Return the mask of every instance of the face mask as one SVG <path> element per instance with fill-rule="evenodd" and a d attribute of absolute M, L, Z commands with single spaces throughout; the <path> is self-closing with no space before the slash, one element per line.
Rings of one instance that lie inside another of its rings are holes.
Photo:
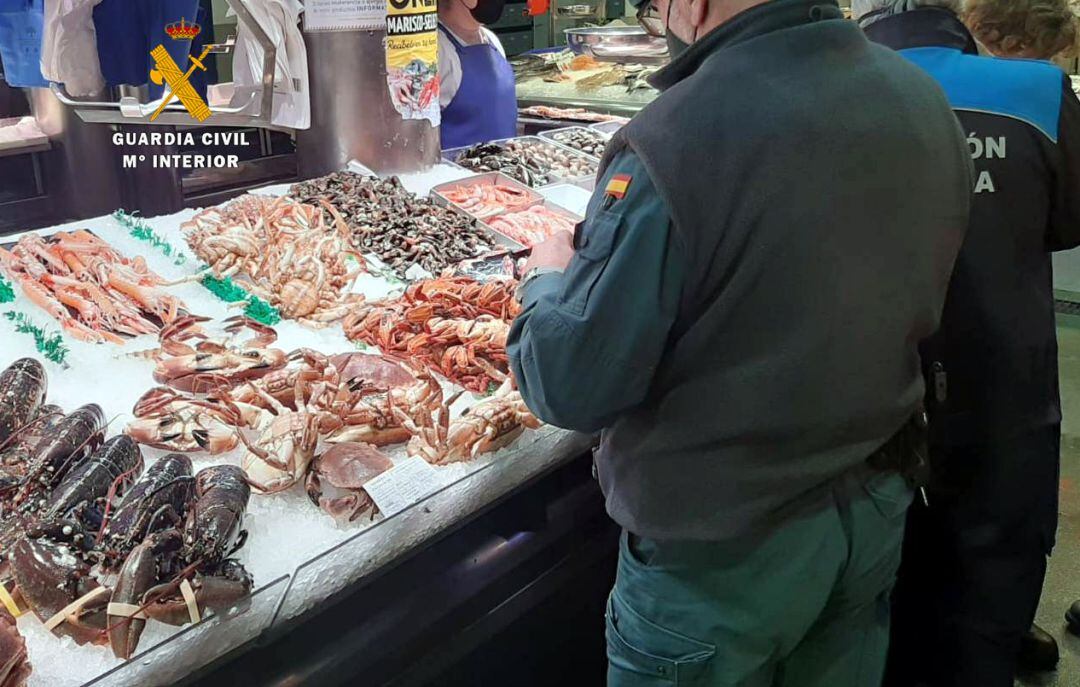
<path fill-rule="evenodd" d="M 666 40 L 670 57 L 673 61 L 675 59 L 687 49 L 690 46 L 671 31 L 669 29 L 666 33 Z"/>
<path fill-rule="evenodd" d="M 688 48 L 690 45 L 674 34 L 670 27 L 670 20 L 671 8 L 676 0 L 669 0 L 665 19 L 666 35 L 665 35 L 670 57 L 673 61 Z"/>
<path fill-rule="evenodd" d="M 495 24 L 500 18 L 505 4 L 505 0 L 478 0 L 476 7 L 470 10 L 471 15 L 479 22 L 486 25 Z"/>

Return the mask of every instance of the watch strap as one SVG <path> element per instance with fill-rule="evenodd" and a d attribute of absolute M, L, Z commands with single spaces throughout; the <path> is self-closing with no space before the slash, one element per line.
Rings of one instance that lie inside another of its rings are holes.
<path fill-rule="evenodd" d="M 542 276 L 549 274 L 562 274 L 563 270 L 551 267 L 537 267 L 528 271 L 520 281 L 515 291 L 515 299 L 520 303 L 522 302 L 525 288 L 530 282 Z"/>

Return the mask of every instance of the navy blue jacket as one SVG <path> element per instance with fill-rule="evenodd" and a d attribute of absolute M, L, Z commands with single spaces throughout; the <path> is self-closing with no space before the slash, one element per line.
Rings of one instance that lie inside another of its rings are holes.
<path fill-rule="evenodd" d="M 924 8 L 881 19 L 866 28 L 868 38 L 895 49 L 931 74 L 942 85 L 966 133 L 976 175 L 970 224 L 954 271 L 939 332 L 922 346 L 934 442 L 944 444 L 984 443 L 1061 421 L 1050 251 L 1072 248 L 1080 243 L 1080 105 L 1062 71 L 1050 63 L 978 56 L 971 35 L 953 13 L 937 8 Z"/>

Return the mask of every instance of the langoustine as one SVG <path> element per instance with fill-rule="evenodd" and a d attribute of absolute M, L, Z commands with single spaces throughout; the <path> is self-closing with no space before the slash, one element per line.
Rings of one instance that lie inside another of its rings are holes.
<path fill-rule="evenodd" d="M 567 215 L 560 214 L 542 206 L 536 206 L 524 211 L 502 215 L 490 220 L 489 225 L 492 229 L 528 247 L 534 246 L 561 231 L 574 232 L 576 221 Z"/>
<path fill-rule="evenodd" d="M 445 198 L 471 215 L 480 219 L 486 219 L 504 213 L 520 210 L 536 202 L 536 197 L 524 189 L 507 185 L 495 183 L 490 184 L 484 183 L 467 184 L 467 183 L 447 189 L 442 192 Z"/>
<path fill-rule="evenodd" d="M 24 236 L 9 250 L 0 248 L 0 269 L 17 284 L 28 299 L 59 322 L 64 331 L 80 340 L 93 343 L 125 343 L 122 335 L 133 336 L 159 332 L 159 323 L 169 324 L 187 310 L 182 301 L 164 292 L 166 281 L 149 269 L 142 257 L 128 258 L 100 238 L 84 229 L 71 232 L 58 232 L 46 238 L 32 234 Z"/>

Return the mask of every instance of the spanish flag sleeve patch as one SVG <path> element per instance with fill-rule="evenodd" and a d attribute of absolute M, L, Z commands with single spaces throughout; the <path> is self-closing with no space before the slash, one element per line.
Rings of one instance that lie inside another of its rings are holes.
<path fill-rule="evenodd" d="M 615 174 L 609 181 L 605 190 L 605 194 L 616 199 L 624 199 L 632 179 L 631 175 L 625 174 Z"/>

